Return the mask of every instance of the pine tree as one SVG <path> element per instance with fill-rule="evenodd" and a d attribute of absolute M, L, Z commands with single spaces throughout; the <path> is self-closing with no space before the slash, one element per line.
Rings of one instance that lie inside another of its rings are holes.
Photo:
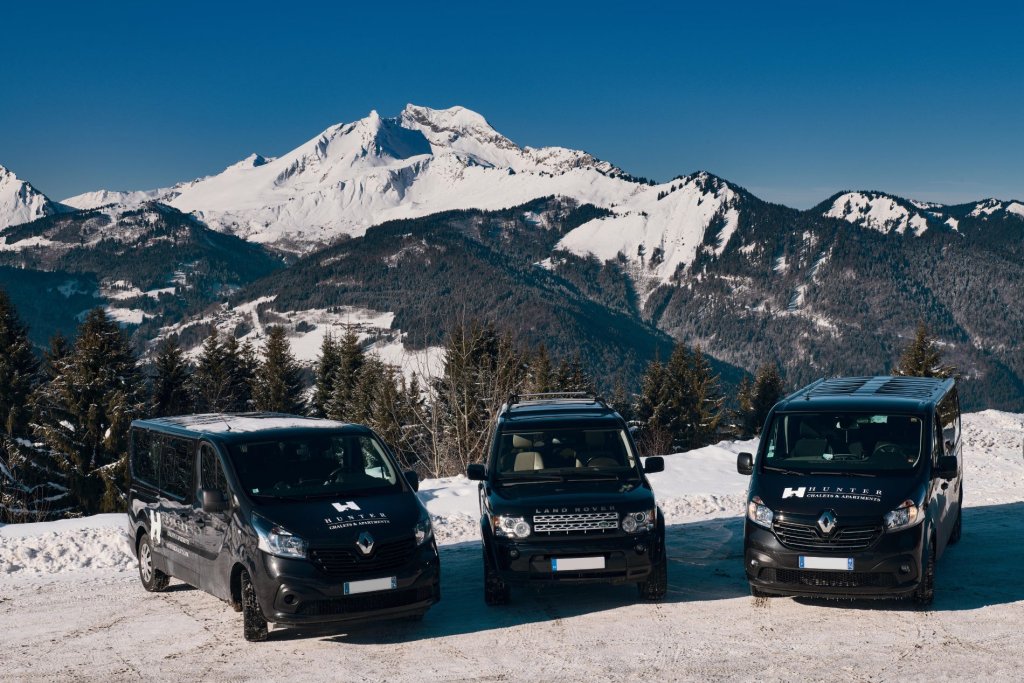
<path fill-rule="evenodd" d="M 576 353 L 570 358 L 562 360 L 557 371 L 555 382 L 558 391 L 565 392 L 578 392 L 597 393 L 593 380 L 584 369 L 580 354 Z"/>
<path fill-rule="evenodd" d="M 27 327 L 23 325 L 5 290 L 0 289 L 0 430 L 9 435 L 19 436 L 26 432 L 30 415 L 27 406 L 29 396 L 38 378 L 39 365 L 33 353 L 28 337 Z"/>
<path fill-rule="evenodd" d="M 759 434 L 764 427 L 768 415 L 774 405 L 780 401 L 783 397 L 785 385 L 776 363 L 765 363 L 759 368 L 754 382 L 752 394 L 753 434 Z"/>
<path fill-rule="evenodd" d="M 316 364 L 314 392 L 312 402 L 313 416 L 323 417 L 327 416 L 328 408 L 341 359 L 340 344 L 329 331 L 322 341 L 320 356 Z"/>
<path fill-rule="evenodd" d="M 158 349 L 155 361 L 156 375 L 153 382 L 153 392 L 151 404 L 151 415 L 158 417 L 188 413 L 191 409 L 191 398 L 188 391 L 189 372 L 185 357 L 176 336 L 170 336 L 163 340 Z"/>
<path fill-rule="evenodd" d="M 241 345 L 234 335 L 229 335 L 223 344 L 223 352 L 224 364 L 228 380 L 228 391 L 224 401 L 224 410 L 231 412 L 243 412 L 252 410 L 253 396 L 253 390 L 258 370 L 258 359 L 252 343 L 248 340 Z"/>
<path fill-rule="evenodd" d="M 41 385 L 33 395 L 33 434 L 43 443 L 58 466 L 67 476 L 68 488 L 84 514 L 122 509 L 127 457 L 127 434 L 130 421 L 142 413 L 145 403 L 144 387 L 139 369 L 127 341 L 118 326 L 108 318 L 101 308 L 89 312 L 79 331 L 78 337 L 70 353 L 54 365 L 55 374 L 52 380 Z"/>
<path fill-rule="evenodd" d="M 356 413 L 353 409 L 352 405 L 354 393 L 359 379 L 359 374 L 366 361 L 366 357 L 354 328 L 349 326 L 338 344 L 338 356 L 330 398 L 326 406 L 326 415 L 332 419 L 347 421 L 355 421 Z"/>
<path fill-rule="evenodd" d="M 754 402 L 754 386 L 750 375 L 745 373 L 737 388 L 736 407 L 733 413 L 733 431 L 736 436 L 743 439 L 749 438 L 755 433 Z"/>
<path fill-rule="evenodd" d="M 70 354 L 72 347 L 66 338 L 59 332 L 52 337 L 51 336 L 49 348 L 43 353 L 43 362 L 41 368 L 41 373 L 44 380 L 51 380 L 57 375 L 57 368 L 61 360 Z"/>
<path fill-rule="evenodd" d="M 197 412 L 220 412 L 228 410 L 232 401 L 231 390 L 232 379 L 222 343 L 215 325 L 203 343 L 196 368 L 191 377 L 190 390 Z"/>
<path fill-rule="evenodd" d="M 292 353 L 284 328 L 278 324 L 268 328 L 262 363 L 260 365 L 254 389 L 255 406 L 259 410 L 295 414 L 302 414 L 305 408 L 302 392 L 301 370 Z"/>
<path fill-rule="evenodd" d="M 956 367 L 942 363 L 942 352 L 938 349 L 937 341 L 930 333 L 924 322 L 919 322 L 916 331 L 914 340 L 905 348 L 897 365 L 892 371 L 892 375 L 903 376 L 947 378 L 956 375 Z"/>
<path fill-rule="evenodd" d="M 530 362 L 529 375 L 530 373 L 529 390 L 533 393 L 546 393 L 554 391 L 555 378 L 552 362 L 546 346 L 542 343 L 538 348 Z"/>

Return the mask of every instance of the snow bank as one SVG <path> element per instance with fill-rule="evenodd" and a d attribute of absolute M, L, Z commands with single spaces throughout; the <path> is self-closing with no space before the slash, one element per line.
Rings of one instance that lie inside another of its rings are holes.
<path fill-rule="evenodd" d="M 106 514 L 52 522 L 8 525 L 0 526 L 0 583 L 7 576 L 18 573 L 40 575 L 85 570 L 134 571 L 135 560 L 132 554 L 126 514 Z"/>

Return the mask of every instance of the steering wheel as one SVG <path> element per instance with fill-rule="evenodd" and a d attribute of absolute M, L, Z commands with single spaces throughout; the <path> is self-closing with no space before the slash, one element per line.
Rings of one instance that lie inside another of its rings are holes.
<path fill-rule="evenodd" d="M 341 466 L 331 471 L 326 478 L 322 484 L 327 485 L 337 482 L 340 477 L 346 470 L 345 466 Z"/>
<path fill-rule="evenodd" d="M 903 449 L 898 444 L 888 442 L 877 445 L 873 453 L 876 455 L 880 455 L 893 458 L 898 458 L 904 455 Z"/>

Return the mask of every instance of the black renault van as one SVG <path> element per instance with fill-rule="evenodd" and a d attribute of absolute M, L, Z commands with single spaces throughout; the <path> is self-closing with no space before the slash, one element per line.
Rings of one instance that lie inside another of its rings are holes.
<path fill-rule="evenodd" d="M 491 605 L 508 603 L 513 584 L 604 582 L 637 584 L 641 596 L 655 601 L 664 597 L 667 589 L 667 561 L 664 519 L 645 474 L 664 470 L 661 457 L 650 457 L 642 464 L 623 418 L 600 399 L 584 394 L 553 394 L 513 395 L 500 411 L 487 463 L 468 466 L 468 478 L 479 481 L 480 527 L 483 544 L 484 600 Z"/>
<path fill-rule="evenodd" d="M 390 451 L 370 429 L 358 425 L 279 414 L 252 413 L 197 415 L 133 421 L 131 428 L 129 516 L 142 584 L 149 591 L 163 590 L 172 576 L 221 598 L 243 613 L 243 633 L 246 640 L 266 639 L 269 622 L 296 625 L 421 616 L 440 598 L 439 558 L 428 513 L 415 494 L 419 482 L 414 472 L 401 474 Z"/>
<path fill-rule="evenodd" d="M 923 606 L 933 602 L 936 559 L 961 537 L 963 490 L 960 411 L 955 380 L 888 376 L 819 380 L 777 403 L 768 416 L 756 457 L 746 452 L 738 455 L 737 468 L 741 474 L 751 474 L 743 544 L 746 572 L 753 596 L 778 595 L 864 597 L 911 597 Z"/>

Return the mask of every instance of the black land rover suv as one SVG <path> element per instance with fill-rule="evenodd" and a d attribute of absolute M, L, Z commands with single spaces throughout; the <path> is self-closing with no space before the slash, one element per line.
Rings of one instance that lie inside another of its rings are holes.
<path fill-rule="evenodd" d="M 221 598 L 243 613 L 243 635 L 248 641 L 267 638 L 268 622 L 297 625 L 399 617 L 420 618 L 440 597 L 438 552 L 427 512 L 415 494 L 419 482 L 414 472 L 401 474 L 390 451 L 370 429 L 355 425 L 283 414 L 194 415 L 134 421 L 131 428 L 129 519 L 142 582 L 147 591 L 163 590 L 172 576 Z"/>
<path fill-rule="evenodd" d="M 485 603 L 492 605 L 508 603 L 511 585 L 546 582 L 569 583 L 637 583 L 641 596 L 655 601 L 664 597 L 667 587 L 667 559 L 664 540 L 664 519 L 645 474 L 664 470 L 663 459 L 652 456 L 642 465 L 624 419 L 597 397 L 574 393 L 512 396 L 501 410 L 486 465 L 469 465 L 468 478 L 480 481 L 479 489 L 483 551 Z"/>
<path fill-rule="evenodd" d="M 736 465 L 741 474 L 751 474 L 744 538 L 746 573 L 754 596 L 771 595 L 870 597 L 911 597 L 924 606 L 933 600 L 935 564 L 946 547 L 960 540 L 963 493 L 960 413 L 955 380 L 888 376 L 819 380 L 779 402 L 769 414 L 756 457 L 741 452 Z"/>

